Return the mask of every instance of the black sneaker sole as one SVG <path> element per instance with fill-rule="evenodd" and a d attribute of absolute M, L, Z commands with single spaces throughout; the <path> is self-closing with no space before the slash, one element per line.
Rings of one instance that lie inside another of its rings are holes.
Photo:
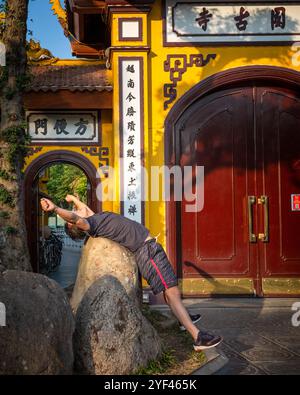
<path fill-rule="evenodd" d="M 223 341 L 222 337 L 219 341 L 220 342 L 215 343 L 214 345 L 208 346 L 201 345 L 199 346 L 193 345 L 195 351 L 201 351 L 216 347 L 217 346 Z"/>
<path fill-rule="evenodd" d="M 202 316 L 200 316 L 197 320 L 193 321 L 193 324 L 195 324 L 201 320 Z M 182 331 L 186 331 L 186 328 L 182 325 L 180 325 L 180 330 Z"/>

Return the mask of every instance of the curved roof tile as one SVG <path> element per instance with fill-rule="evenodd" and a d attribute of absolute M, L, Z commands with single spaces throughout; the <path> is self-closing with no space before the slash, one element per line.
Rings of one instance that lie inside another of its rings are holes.
<path fill-rule="evenodd" d="M 104 65 L 72 66 L 68 65 L 66 66 L 39 66 L 31 67 L 32 80 L 27 91 L 56 91 L 60 90 L 81 91 L 112 91 L 111 72 L 106 69 Z"/>

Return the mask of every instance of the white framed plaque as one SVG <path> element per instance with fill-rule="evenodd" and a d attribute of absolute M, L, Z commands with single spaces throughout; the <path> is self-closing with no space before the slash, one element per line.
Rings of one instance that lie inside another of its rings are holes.
<path fill-rule="evenodd" d="M 37 145 L 88 145 L 99 144 L 99 116 L 98 111 L 87 110 L 81 111 L 42 111 L 35 110 L 37 111 L 27 111 L 26 116 L 28 132 L 31 138 L 32 144 Z"/>
<path fill-rule="evenodd" d="M 234 1 L 227 3 L 223 2 L 209 1 L 200 2 L 195 0 L 185 1 L 169 0 L 165 0 L 165 35 L 164 39 L 165 45 L 193 45 L 197 44 L 202 45 L 222 44 L 226 45 L 281 44 L 289 44 L 300 40 L 300 2 L 296 2 L 244 1 Z"/>
<path fill-rule="evenodd" d="M 143 158 L 142 154 L 143 148 L 143 114 L 144 110 L 143 97 L 143 57 L 119 57 L 119 64 L 120 114 L 120 136 L 121 172 L 120 183 L 121 181 L 121 198 L 122 214 L 126 217 L 136 221 L 140 223 L 144 223 L 143 207 L 143 169 L 142 171 Z"/>

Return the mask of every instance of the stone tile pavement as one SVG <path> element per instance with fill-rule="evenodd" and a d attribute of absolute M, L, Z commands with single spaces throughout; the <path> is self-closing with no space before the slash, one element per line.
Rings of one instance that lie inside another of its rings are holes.
<path fill-rule="evenodd" d="M 238 299 L 234 298 L 220 299 L 185 299 L 184 303 L 192 313 L 198 312 L 202 314 L 202 318 L 198 325 L 201 329 L 222 335 L 224 339 L 223 343 L 216 349 L 227 358 L 229 362 L 215 374 L 220 375 L 260 375 L 289 374 L 300 375 L 300 326 L 296 327 L 292 325 L 291 319 L 294 312 L 290 309 L 294 302 L 300 302 L 300 300 L 289 298 L 284 299 L 278 298 L 254 299 L 244 298 Z M 75 282 L 80 252 L 69 249 L 64 249 L 61 266 L 57 272 L 52 273 L 50 277 L 57 281 L 62 287 L 67 287 Z M 170 314 L 169 309 L 166 305 L 155 304 L 151 308 Z"/>
<path fill-rule="evenodd" d="M 220 375 L 274 375 L 278 374 L 293 375 L 300 375 L 300 326 L 296 327 L 292 326 L 292 315 L 296 312 L 291 309 L 292 304 L 300 300 L 290 298 L 282 299 L 275 298 L 263 299 L 254 299 L 243 298 L 239 299 L 185 299 L 184 303 L 192 313 L 198 312 L 202 314 L 202 318 L 198 326 L 205 330 L 222 335 L 224 339 L 223 343 L 216 349 L 228 358 L 228 363 L 215 374 Z M 151 307 L 167 313 L 169 308 L 165 305 L 156 305 Z"/>
<path fill-rule="evenodd" d="M 49 273 L 49 277 L 56 281 L 63 289 L 75 283 L 76 279 L 78 266 L 80 258 L 81 252 L 79 249 L 75 249 L 64 247 L 62 253 L 62 258 L 61 263 L 56 272 Z"/>

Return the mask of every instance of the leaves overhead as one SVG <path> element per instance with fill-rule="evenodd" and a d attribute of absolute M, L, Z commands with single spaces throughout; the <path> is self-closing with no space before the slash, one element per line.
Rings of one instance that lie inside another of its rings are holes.
<path fill-rule="evenodd" d="M 66 164 L 58 164 L 50 167 L 49 170 L 49 180 L 47 183 L 47 189 L 49 194 L 56 204 L 61 205 L 65 203 L 65 196 L 68 194 L 78 195 L 81 201 L 86 201 L 87 197 L 87 178 L 83 171 L 77 167 L 72 165 Z"/>

